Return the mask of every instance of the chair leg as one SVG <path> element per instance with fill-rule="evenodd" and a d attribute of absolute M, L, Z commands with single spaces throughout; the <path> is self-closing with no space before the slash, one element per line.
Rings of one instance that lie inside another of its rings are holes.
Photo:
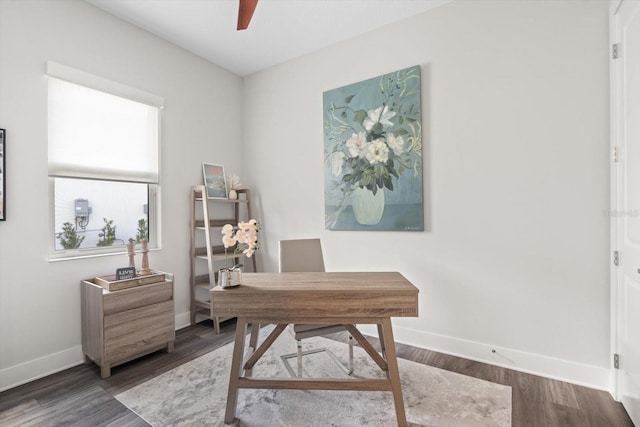
<path fill-rule="evenodd" d="M 354 367 L 353 366 L 353 338 L 350 334 L 349 337 L 349 364 L 348 375 L 351 375 L 353 372 Z"/>
<path fill-rule="evenodd" d="M 302 347 L 301 340 L 297 340 L 297 362 L 298 378 L 302 378 Z"/>

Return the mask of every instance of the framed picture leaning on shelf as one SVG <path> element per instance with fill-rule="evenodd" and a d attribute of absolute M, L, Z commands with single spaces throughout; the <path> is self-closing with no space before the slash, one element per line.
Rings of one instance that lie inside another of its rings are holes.
<path fill-rule="evenodd" d="M 5 136 L 6 134 L 4 129 L 0 129 L 0 221 L 6 221 L 6 169 L 5 156 L 6 152 L 5 147 Z"/>
<path fill-rule="evenodd" d="M 224 166 L 208 163 L 203 163 L 203 172 L 204 184 L 206 188 L 208 199 L 224 199 L 228 198 L 227 188 L 224 170 Z"/>

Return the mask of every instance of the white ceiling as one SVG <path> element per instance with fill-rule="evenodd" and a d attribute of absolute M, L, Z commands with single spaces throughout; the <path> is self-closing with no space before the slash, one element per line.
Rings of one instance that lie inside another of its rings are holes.
<path fill-rule="evenodd" d="M 452 0 L 259 0 L 248 31 L 236 31 L 238 7 L 238 0 L 84 0 L 120 18 L 146 30 L 238 75 L 244 76 L 317 50 L 321 48 L 359 35 L 439 6 Z"/>

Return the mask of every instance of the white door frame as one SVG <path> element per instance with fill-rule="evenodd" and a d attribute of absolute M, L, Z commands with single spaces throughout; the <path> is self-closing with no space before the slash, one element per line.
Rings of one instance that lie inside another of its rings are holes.
<path fill-rule="evenodd" d="M 618 168 L 613 158 L 618 145 L 618 131 L 620 124 L 621 98 L 618 91 L 622 73 L 622 69 L 614 59 L 611 51 L 609 56 L 610 66 L 610 151 L 611 155 L 610 172 L 610 241 L 612 258 L 610 266 L 610 345 L 611 349 L 610 370 L 610 393 L 615 400 L 619 402 L 619 386 L 614 364 L 613 355 L 618 353 L 618 286 L 617 273 L 612 256 L 618 247 L 617 230 L 619 221 L 618 202 L 618 189 L 619 185 Z M 609 26 L 610 30 L 610 47 L 621 39 L 616 21 L 616 14 L 623 0 L 610 0 Z"/>
<path fill-rule="evenodd" d="M 637 150 L 632 160 L 629 143 L 632 137 L 636 149 L 637 147 L 637 122 L 629 119 L 630 111 L 638 112 L 638 101 L 636 91 L 630 99 L 629 89 L 638 90 L 637 74 L 633 74 L 633 85 L 629 77 L 630 67 L 638 67 L 637 38 L 629 39 L 627 24 L 634 25 L 633 30 L 637 33 L 639 26 L 640 0 L 610 0 L 610 40 L 611 44 L 610 67 L 610 142 L 612 151 L 611 176 L 611 248 L 615 255 L 620 250 L 619 263 L 611 263 L 611 276 L 610 301 L 611 313 L 611 394 L 614 399 L 623 403 L 629 415 L 635 423 L 640 423 L 640 407 L 637 400 L 638 383 L 631 372 L 638 372 L 639 367 L 637 359 L 629 359 L 629 354 L 635 354 L 639 343 L 631 336 L 628 328 L 638 329 L 637 320 L 630 316 L 637 316 L 637 306 L 639 302 L 635 293 L 639 286 L 638 251 L 638 199 L 630 199 L 629 179 L 631 170 L 638 172 L 638 161 Z M 630 221 L 634 222 L 636 235 L 633 242 L 627 241 L 627 234 Z M 616 354 L 620 354 L 620 370 L 616 366 Z M 632 130 L 629 126 L 632 122 L 636 126 Z M 629 205 L 629 200 L 634 200 L 634 205 Z M 630 296 L 629 287 L 633 288 Z"/>

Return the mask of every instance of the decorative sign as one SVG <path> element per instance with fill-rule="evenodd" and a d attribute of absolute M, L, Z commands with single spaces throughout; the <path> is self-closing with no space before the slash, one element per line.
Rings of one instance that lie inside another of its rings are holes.
<path fill-rule="evenodd" d="M 116 271 L 116 280 L 118 280 L 131 279 L 136 277 L 136 271 L 135 267 L 126 267 L 124 268 L 118 268 Z"/>

